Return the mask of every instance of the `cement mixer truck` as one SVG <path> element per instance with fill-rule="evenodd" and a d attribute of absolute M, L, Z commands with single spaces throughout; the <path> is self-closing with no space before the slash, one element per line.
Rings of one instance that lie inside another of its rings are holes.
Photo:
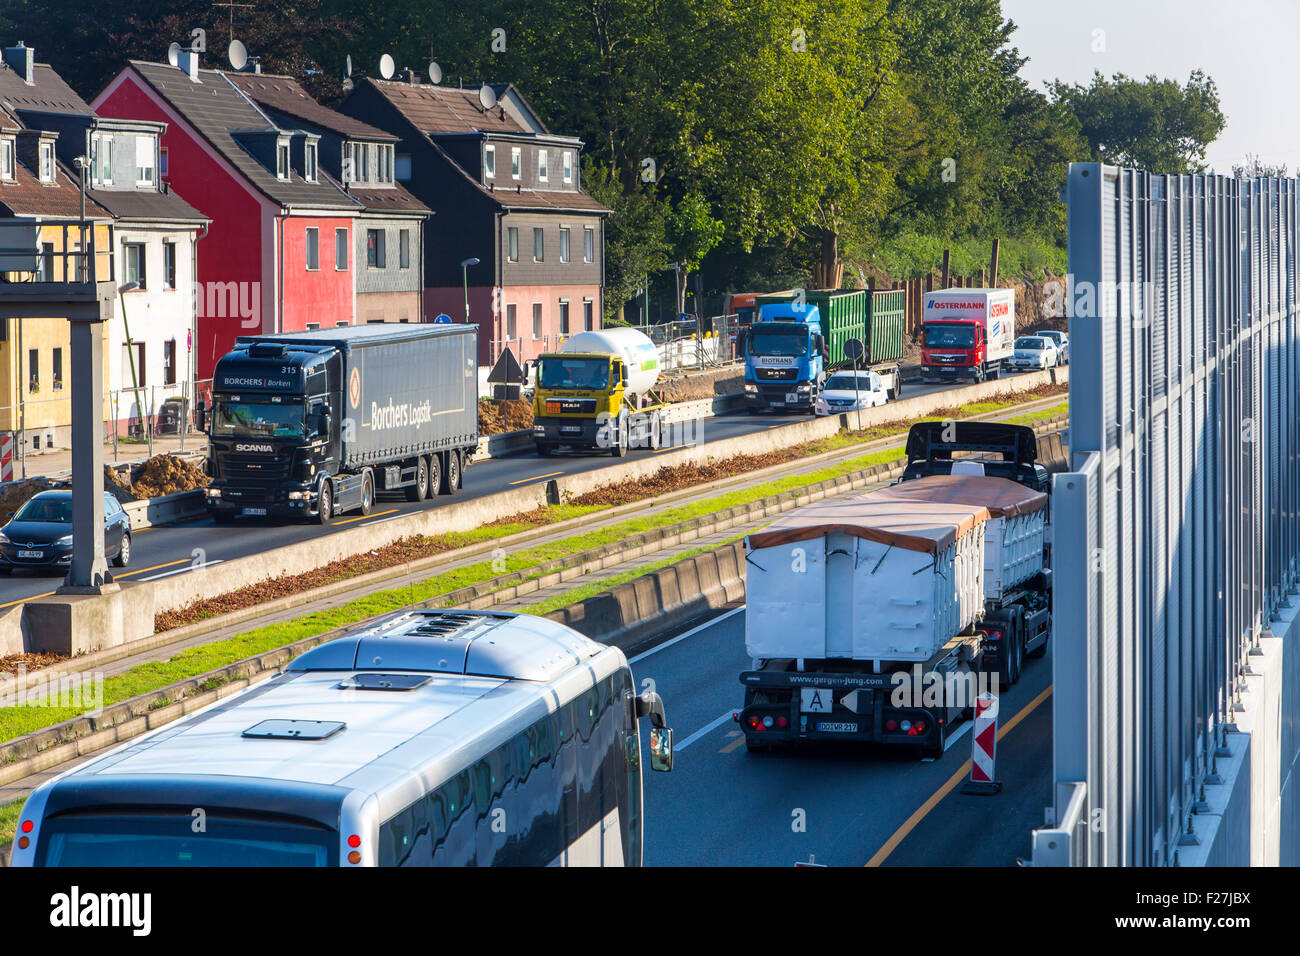
<path fill-rule="evenodd" d="M 659 448 L 662 437 L 662 413 L 668 405 L 651 392 L 660 375 L 658 349 L 646 335 L 629 327 L 577 333 L 565 341 L 559 351 L 539 355 L 534 400 L 534 438 L 539 456 L 548 456 L 558 448 L 604 451 L 621 458 L 631 447 Z"/>

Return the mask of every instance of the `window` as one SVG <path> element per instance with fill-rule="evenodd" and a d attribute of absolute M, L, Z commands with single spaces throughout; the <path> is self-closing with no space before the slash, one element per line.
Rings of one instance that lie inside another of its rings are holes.
<path fill-rule="evenodd" d="M 154 183 L 155 157 L 155 143 L 153 138 L 148 136 L 139 136 L 135 138 L 136 152 L 136 187 L 152 187 Z"/>
<path fill-rule="evenodd" d="M 371 229 L 367 231 L 367 265 L 371 268 L 385 268 L 386 264 L 385 247 L 385 234 L 383 230 Z"/>
<path fill-rule="evenodd" d="M 306 263 L 306 269 L 310 271 L 319 270 L 319 229 L 315 227 L 309 227 L 305 229 Z"/>
<path fill-rule="evenodd" d="M 533 303 L 532 308 L 532 330 L 533 338 L 538 339 L 542 338 L 542 303 Z"/>
<path fill-rule="evenodd" d="M 40 142 L 39 147 L 39 180 L 44 183 L 51 183 L 55 181 L 54 144 L 50 142 Z"/>
<path fill-rule="evenodd" d="M 335 233 L 335 265 L 336 271 L 347 271 L 348 267 L 348 230 L 345 228 L 336 228 Z"/>
<path fill-rule="evenodd" d="M 380 145 L 376 147 L 379 159 L 379 172 L 378 181 L 385 184 L 392 184 L 394 180 L 394 145 Z"/>
<path fill-rule="evenodd" d="M 348 327 L 350 322 L 345 321 L 340 321 L 335 323 L 336 327 Z"/>
<path fill-rule="evenodd" d="M 517 305 L 512 303 L 507 305 L 507 320 L 506 333 L 507 339 L 512 339 L 516 337 L 517 331 Z"/>
<path fill-rule="evenodd" d="M 587 226 L 584 230 L 584 261 L 589 263 L 594 261 L 594 229 Z"/>
<path fill-rule="evenodd" d="M 163 344 L 163 372 L 165 385 L 176 385 L 176 339 L 168 339 Z"/>
<path fill-rule="evenodd" d="M 160 150 L 160 162 L 159 167 L 161 179 L 166 180 L 169 176 L 169 171 L 168 148 L 163 146 Z"/>
<path fill-rule="evenodd" d="M 534 228 L 533 257 L 536 262 L 544 261 L 544 232 L 541 227 Z"/>
<path fill-rule="evenodd" d="M 495 145 L 487 145 L 485 148 L 485 157 L 484 162 L 486 178 L 495 178 Z"/>
<path fill-rule="evenodd" d="M 402 229 L 399 233 L 399 267 L 407 270 L 410 266 L 410 229 Z"/>
<path fill-rule="evenodd" d="M 40 385 L 39 362 L 39 352 L 36 348 L 29 350 L 28 372 L 29 380 L 28 392 L 39 392 Z"/>
<path fill-rule="evenodd" d="M 171 241 L 163 241 L 164 261 L 164 273 L 163 280 L 164 288 L 168 290 L 175 290 L 176 286 L 176 243 Z"/>
<path fill-rule="evenodd" d="M 305 329 L 308 331 L 318 330 L 320 327 L 320 323 L 306 323 Z"/>
<path fill-rule="evenodd" d="M 146 258 L 146 246 L 142 243 L 125 243 L 124 248 L 126 263 L 126 281 L 138 283 L 140 289 L 147 289 Z"/>
<path fill-rule="evenodd" d="M 141 342 L 123 343 L 122 355 L 121 380 L 134 386 L 142 388 L 147 386 L 145 360 L 145 344 Z M 134 359 L 134 371 L 131 365 Z M 134 355 L 131 349 L 134 344 Z"/>
<path fill-rule="evenodd" d="M 519 259 L 519 239 L 517 227 L 508 227 L 508 260 L 516 263 Z"/>
<path fill-rule="evenodd" d="M 567 184 L 573 182 L 573 154 L 569 151 L 565 151 L 562 158 L 563 174 L 563 181 Z"/>
<path fill-rule="evenodd" d="M 521 176 L 521 149 L 518 147 L 512 147 L 512 178 L 518 180 Z"/>
<path fill-rule="evenodd" d="M 544 149 L 538 151 L 538 179 L 542 182 L 547 182 L 548 178 L 548 151 Z"/>
<path fill-rule="evenodd" d="M 92 138 L 92 160 L 94 164 L 92 175 L 100 184 L 112 184 L 112 138 L 102 134 L 94 134 Z"/>
<path fill-rule="evenodd" d="M 54 390 L 61 390 L 63 387 L 63 348 L 54 348 L 52 351 L 52 386 Z"/>
<path fill-rule="evenodd" d="M 15 145 L 12 138 L 0 139 L 0 179 L 10 181 L 15 178 Z"/>
<path fill-rule="evenodd" d="M 570 262 L 570 229 L 567 227 L 561 227 L 560 232 L 560 262 L 565 263 Z"/>
<path fill-rule="evenodd" d="M 277 178 L 281 180 L 288 180 L 290 175 L 290 152 L 289 145 L 284 142 L 279 142 L 277 146 Z"/>
<path fill-rule="evenodd" d="M 589 299 L 585 299 L 583 303 L 584 328 L 587 332 L 593 330 L 593 302 Z"/>
<path fill-rule="evenodd" d="M 314 142 L 307 142 L 305 145 L 304 178 L 309 182 L 315 182 L 317 174 L 317 164 L 318 144 Z"/>
<path fill-rule="evenodd" d="M 560 322 L 560 333 L 564 335 L 570 334 L 569 321 L 570 304 L 568 300 L 560 300 L 559 304 Z"/>
<path fill-rule="evenodd" d="M 405 182 L 411 180 L 412 171 L 411 156 L 408 154 L 396 154 L 395 171 L 395 175 L 397 180 Z"/>
<path fill-rule="evenodd" d="M 360 143 L 353 143 L 353 180 L 357 182 L 365 182 L 369 180 L 369 149 L 368 144 Z"/>

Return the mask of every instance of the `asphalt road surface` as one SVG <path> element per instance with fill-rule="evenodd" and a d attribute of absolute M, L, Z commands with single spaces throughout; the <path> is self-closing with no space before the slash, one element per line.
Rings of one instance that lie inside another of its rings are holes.
<path fill-rule="evenodd" d="M 831 866 L 896 865 L 1014 865 L 1017 857 L 1029 857 L 1030 830 L 1043 824 L 1043 810 L 1050 800 L 1051 750 L 1051 657 L 1026 661 L 1022 679 L 1001 697 L 996 777 L 1004 787 L 995 797 L 962 795 L 971 752 L 970 723 L 959 724 L 942 759 L 922 760 L 914 751 L 866 745 L 823 746 L 784 753 L 748 753 L 731 714 L 742 705 L 743 691 L 737 676 L 752 665 L 744 646 L 744 610 L 740 608 L 632 658 L 632 671 L 640 688 L 650 679 L 664 700 L 669 724 L 675 731 L 676 758 L 672 773 L 645 773 L 645 864 L 665 866 L 789 866 L 810 861 Z"/>
<path fill-rule="evenodd" d="M 480 497 L 538 481 L 608 467 L 616 461 L 607 455 L 560 452 L 544 460 L 531 453 L 477 462 L 466 470 L 463 489 L 456 496 L 443 496 L 417 503 L 408 502 L 401 493 L 379 496 L 371 516 L 344 515 L 327 526 L 303 523 L 272 524 L 263 519 L 240 519 L 232 526 L 216 526 L 209 517 L 172 525 L 143 529 L 133 535 L 132 565 L 124 571 L 112 569 L 116 580 L 146 580 L 190 572 L 196 565 L 196 548 L 208 565 L 258 553 L 362 524 L 390 520 L 417 510 L 453 506 L 458 501 Z M 766 430 L 779 425 L 808 420 L 804 415 L 770 414 L 751 416 L 741 412 L 701 420 L 701 438 L 706 444 Z M 20 570 L 0 580 L 0 607 L 6 607 L 34 597 L 51 594 L 60 583 L 62 572 L 45 574 L 35 570 Z M 906 384 L 904 397 L 913 397 L 968 384 L 963 382 L 937 385 Z M 632 450 L 626 460 L 656 454 L 648 450 Z"/>

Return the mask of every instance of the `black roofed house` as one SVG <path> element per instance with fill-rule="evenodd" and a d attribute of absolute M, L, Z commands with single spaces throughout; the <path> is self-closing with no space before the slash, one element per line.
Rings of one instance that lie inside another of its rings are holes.
<path fill-rule="evenodd" d="M 512 85 L 496 85 L 484 101 L 479 91 L 422 83 L 408 71 L 404 80 L 359 79 L 339 110 L 396 135 L 395 177 L 434 212 L 425 242 L 424 311 L 426 322 L 442 313 L 463 322 L 467 280 L 470 320 L 480 325 L 479 360 L 483 366 L 493 363 L 507 343 L 522 361 L 555 347 L 569 334 L 600 327 L 605 208 L 582 190 L 579 159 L 583 143 L 578 138 L 551 133 Z M 481 261 L 462 273 L 461 261 L 473 258 Z"/>
<path fill-rule="evenodd" d="M 343 186 L 345 192 L 363 207 L 356 217 L 352 243 L 357 323 L 422 321 L 425 223 L 431 212 L 394 176 L 397 136 L 320 105 L 291 77 L 262 74 L 228 74 L 233 83 L 281 125 L 301 127 L 319 135 L 319 161 L 324 170 Z"/>

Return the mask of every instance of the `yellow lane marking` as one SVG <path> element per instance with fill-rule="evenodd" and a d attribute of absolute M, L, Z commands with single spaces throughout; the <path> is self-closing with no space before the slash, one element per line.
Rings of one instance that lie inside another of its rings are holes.
<path fill-rule="evenodd" d="M 510 485 L 515 485 L 557 476 L 562 474 L 560 471 L 533 477 L 507 483 Z"/>
<path fill-rule="evenodd" d="M 192 560 L 191 558 L 185 558 L 166 563 L 139 569 L 134 569 L 114 575 L 115 579 L 128 576 L 128 575 L 141 574 L 145 572 L 180 564 L 186 563 Z"/>
<path fill-rule="evenodd" d="M 390 510 L 374 513 L 367 515 L 362 515 L 347 519 L 331 522 L 332 527 L 357 521 L 369 519 L 391 514 L 397 513 L 398 509 L 390 509 Z"/>
<path fill-rule="evenodd" d="M 42 594 L 34 595 L 18 600 L 10 602 L 4 604 L 0 604 L 0 608 L 3 608 L 23 603 L 30 600 L 47 596 L 51 596 L 55 594 L 54 590 Z"/>
<path fill-rule="evenodd" d="M 968 758 L 959 769 L 907 819 L 870 859 L 864 866 L 871 867 L 879 867 L 883 862 L 924 818 L 936 806 L 961 782 L 969 775 L 971 762 Z M 999 741 L 1051 695 L 1054 686 L 1050 685 L 998 730 L 997 737 Z"/>

